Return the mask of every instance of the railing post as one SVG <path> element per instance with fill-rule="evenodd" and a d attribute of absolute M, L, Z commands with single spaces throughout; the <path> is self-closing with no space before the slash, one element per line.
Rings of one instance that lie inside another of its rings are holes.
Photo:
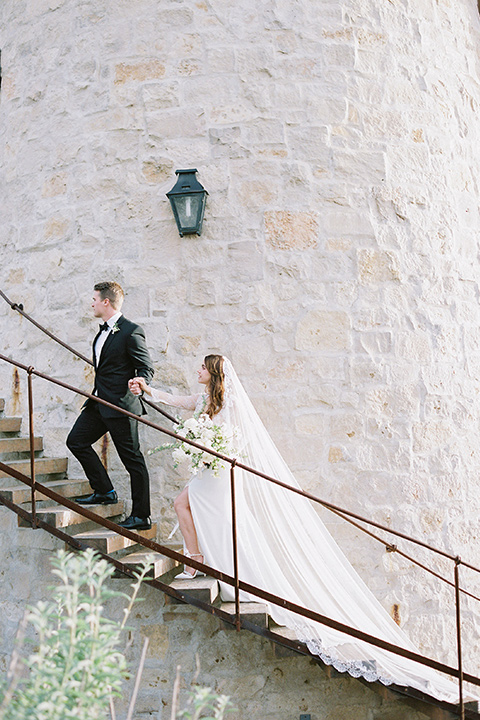
<path fill-rule="evenodd" d="M 455 560 L 454 576 L 455 580 L 455 591 L 456 613 L 457 646 L 458 663 L 459 695 L 459 716 L 461 720 L 465 720 L 465 711 L 463 693 L 463 671 L 462 650 L 461 627 L 460 589 L 459 582 L 459 566 L 461 563 L 461 558 L 457 556 Z"/>
<path fill-rule="evenodd" d="M 30 476 L 32 481 L 31 492 L 32 516 L 32 528 L 37 529 L 36 508 L 36 502 L 35 491 L 36 487 L 35 474 L 35 455 L 34 457 L 35 448 L 33 418 L 33 393 L 32 374 L 34 370 L 33 365 L 27 368 L 28 388 L 28 400 L 29 422 L 30 459 Z"/>
<path fill-rule="evenodd" d="M 237 532 L 236 513 L 235 490 L 235 474 L 234 470 L 236 463 L 236 459 L 233 459 L 231 463 L 230 474 L 231 495 L 232 511 L 232 536 L 233 558 L 233 562 L 235 586 L 235 622 L 236 630 L 240 631 L 241 627 L 240 616 L 239 587 L 238 564 Z"/>

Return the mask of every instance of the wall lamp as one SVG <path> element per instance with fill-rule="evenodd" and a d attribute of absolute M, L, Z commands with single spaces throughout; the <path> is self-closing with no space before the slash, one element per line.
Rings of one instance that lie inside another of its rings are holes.
<path fill-rule="evenodd" d="M 182 237 L 186 234 L 194 234 L 201 235 L 207 192 L 199 182 L 196 177 L 197 169 L 188 169 L 184 170 L 176 170 L 177 181 L 173 188 L 166 195 L 170 201 L 172 209 L 180 236 Z"/>

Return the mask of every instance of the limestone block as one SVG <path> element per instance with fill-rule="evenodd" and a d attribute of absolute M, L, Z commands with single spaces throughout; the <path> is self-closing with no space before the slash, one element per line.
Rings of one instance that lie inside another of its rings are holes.
<path fill-rule="evenodd" d="M 358 212 L 348 208 L 341 208 L 333 210 L 329 209 L 322 213 L 322 222 L 326 233 L 331 237 L 345 237 L 361 235 L 365 235 L 369 236 L 373 235 L 373 226 L 367 210 L 363 212 Z"/>
<path fill-rule="evenodd" d="M 381 251 L 370 249 L 360 249 L 357 255 L 358 259 L 359 279 L 364 284 L 369 284 L 383 282 L 394 281 L 400 279 L 400 273 L 398 265 L 398 260 L 395 254 L 390 251 Z"/>
<path fill-rule="evenodd" d="M 283 123 L 278 120 L 274 120 L 260 117 L 250 122 L 244 123 L 246 139 L 250 145 L 262 145 L 276 143 L 283 143 L 285 140 L 284 127 Z"/>
<path fill-rule="evenodd" d="M 239 194 L 239 199 L 243 206 L 253 209 L 263 208 L 271 202 L 276 197 L 275 188 L 269 183 L 254 180 L 242 183 Z"/>
<path fill-rule="evenodd" d="M 426 365 L 430 362 L 432 353 L 431 344 L 431 339 L 428 333 L 424 332 L 402 332 L 397 334 L 396 350 L 399 356 L 417 361 L 422 365 Z"/>
<path fill-rule="evenodd" d="M 214 282 L 207 280 L 198 280 L 191 283 L 189 291 L 189 302 L 194 305 L 202 306 L 213 305 L 216 301 L 216 287 Z"/>
<path fill-rule="evenodd" d="M 318 227 L 315 213 L 286 211 L 267 211 L 264 215 L 264 221 L 266 238 L 267 244 L 276 249 L 283 250 L 303 250 L 316 247 Z"/>
<path fill-rule="evenodd" d="M 372 185 L 385 181 L 386 172 L 385 163 L 385 154 L 381 152 L 367 152 L 358 151 L 354 152 L 350 151 L 335 149 L 333 156 L 333 165 L 338 177 L 347 179 L 351 183 L 358 183 Z"/>
<path fill-rule="evenodd" d="M 148 80 L 162 78 L 165 74 L 165 64 L 156 59 L 151 59 L 132 64 L 119 63 L 115 68 L 115 84 L 121 84 L 132 81 L 142 82 Z"/>
<path fill-rule="evenodd" d="M 210 144 L 213 146 L 214 158 L 224 157 L 235 158 L 248 157 L 249 152 L 245 146 L 239 125 L 228 128 L 211 128 L 209 131 L 209 136 Z"/>
<path fill-rule="evenodd" d="M 235 242 L 228 243 L 228 261 L 229 277 L 231 281 L 241 282 L 259 280 L 263 278 L 264 268 L 264 263 L 263 256 L 260 245 L 253 241 L 243 240 Z"/>
<path fill-rule="evenodd" d="M 333 464 L 348 461 L 351 459 L 349 453 L 344 447 L 340 446 L 330 446 L 328 452 L 328 462 Z"/>
<path fill-rule="evenodd" d="M 328 171 L 331 155 L 331 151 L 328 145 L 328 130 L 326 126 L 306 127 L 303 124 L 297 127 L 287 127 L 287 143 L 294 156 L 300 160 L 305 160 L 310 161 L 313 159 L 319 161 Z"/>
<path fill-rule="evenodd" d="M 223 47 L 219 48 L 213 48 L 207 51 L 207 63 L 209 72 L 214 73 L 229 73 L 233 72 L 234 68 L 235 57 L 233 48 L 229 47 Z"/>
<path fill-rule="evenodd" d="M 200 75 L 203 70 L 203 65 L 201 60 L 193 58 L 185 58 L 178 63 L 176 67 L 176 72 L 181 76 L 191 76 Z"/>
<path fill-rule="evenodd" d="M 180 87 L 178 82 L 170 82 L 166 81 L 161 83 L 151 83 L 141 87 L 141 93 L 144 106 L 147 112 L 151 112 L 167 108 L 180 106 Z"/>
<path fill-rule="evenodd" d="M 392 346 L 392 332 L 363 332 L 355 336 L 355 344 L 357 351 L 372 354 L 387 354 L 391 352 Z"/>
<path fill-rule="evenodd" d="M 52 197 L 64 194 L 66 193 L 66 185 L 67 177 L 66 173 L 59 173 L 59 174 L 52 176 L 45 181 L 43 185 L 42 192 L 42 197 Z"/>
<path fill-rule="evenodd" d="M 296 349 L 310 351 L 329 351 L 344 350 L 348 348 L 350 344 L 350 318 L 346 312 L 314 310 L 307 313 L 297 326 L 295 342 Z"/>
<path fill-rule="evenodd" d="M 204 136 L 205 128 L 205 118 L 203 113 L 199 112 L 192 108 L 179 110 L 167 110 L 149 113 L 146 117 L 146 124 L 148 133 L 159 138 L 176 138 L 180 135 L 186 137 Z"/>
<path fill-rule="evenodd" d="M 140 630 L 143 636 L 149 638 L 149 644 L 147 652 L 147 657 L 152 658 L 165 658 L 169 649 L 169 634 L 167 625 L 153 624 L 155 625 L 141 625 Z"/>
<path fill-rule="evenodd" d="M 414 385 L 406 385 L 389 388 L 375 389 L 366 392 L 365 399 L 366 407 L 367 411 L 378 418 L 407 417 L 410 419 L 417 419 L 420 406 L 420 390 Z"/>
<path fill-rule="evenodd" d="M 336 66 L 340 67 L 344 70 L 348 68 L 353 68 L 355 64 L 355 49 L 352 45 L 342 44 L 325 44 L 322 50 L 322 58 L 327 66 Z"/>
<path fill-rule="evenodd" d="M 351 413 L 344 413 L 340 414 L 336 413 L 330 416 L 330 435 L 333 439 L 347 441 L 347 439 L 359 438 L 363 437 L 364 433 L 363 427 L 364 423 L 363 416 Z"/>
<path fill-rule="evenodd" d="M 142 162 L 142 173 L 148 183 L 156 184 L 160 184 L 165 182 L 173 176 L 173 171 L 174 167 L 172 162 L 165 158 L 159 158 L 155 160 Z"/>
<path fill-rule="evenodd" d="M 453 429 L 447 421 L 441 422 L 415 423 L 413 427 L 413 437 L 414 441 L 413 448 L 414 452 L 429 452 L 439 447 L 443 447 L 454 440 L 454 436 Z"/>
<path fill-rule="evenodd" d="M 50 218 L 45 224 L 44 229 L 44 238 L 47 240 L 55 240 L 63 238 L 67 235 L 70 225 L 69 220 L 58 216 Z"/>

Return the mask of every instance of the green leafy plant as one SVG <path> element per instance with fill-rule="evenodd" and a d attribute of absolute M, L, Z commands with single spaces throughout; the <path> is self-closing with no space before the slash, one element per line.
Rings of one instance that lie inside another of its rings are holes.
<path fill-rule="evenodd" d="M 113 697 L 120 695 L 122 684 L 127 675 L 126 661 L 121 648 L 121 637 L 142 582 L 149 568 L 147 563 L 138 574 L 129 595 L 113 591 L 106 584 L 115 569 L 104 560 L 100 560 L 91 549 L 75 555 L 61 550 L 52 560 L 53 572 L 61 581 L 53 590 L 52 600 L 40 602 L 28 612 L 21 626 L 5 683 L 0 688 L 0 720 L 93 720 L 104 717 L 108 709 L 114 717 Z M 105 601 L 113 597 L 122 597 L 126 602 L 122 620 L 115 621 L 105 617 L 103 613 Z M 37 634 L 37 647 L 24 659 L 21 655 L 25 644 L 24 639 L 27 623 L 31 623 Z"/>
<path fill-rule="evenodd" d="M 173 691 L 171 720 L 223 720 L 226 714 L 235 711 L 229 697 L 215 692 L 209 687 L 195 686 L 191 692 L 185 708 L 177 711 L 179 690 L 180 686 L 180 666 L 178 666 L 176 678 Z M 200 670 L 197 657 L 197 677 Z"/>
<path fill-rule="evenodd" d="M 39 602 L 26 613 L 20 626 L 6 679 L 0 686 L 0 720 L 95 720 L 109 716 L 115 720 L 114 697 L 120 696 L 122 685 L 128 674 L 124 653 L 121 648 L 122 636 L 142 582 L 150 569 L 149 557 L 131 585 L 132 592 L 127 594 L 111 590 L 107 584 L 115 569 L 89 549 L 83 553 L 74 554 L 61 551 L 52 559 L 53 572 L 61 581 L 52 591 L 52 600 Z M 221 720 L 233 709 L 228 697 L 217 694 L 207 687 L 195 686 L 184 710 L 177 710 L 180 678 L 178 669 L 173 693 L 172 720 Z M 113 620 L 104 616 L 104 603 L 115 596 L 125 601 L 122 620 Z M 145 640 L 126 719 L 132 719 L 148 644 Z M 36 632 L 36 648 L 27 656 L 25 652 L 25 635 L 29 622 Z"/>

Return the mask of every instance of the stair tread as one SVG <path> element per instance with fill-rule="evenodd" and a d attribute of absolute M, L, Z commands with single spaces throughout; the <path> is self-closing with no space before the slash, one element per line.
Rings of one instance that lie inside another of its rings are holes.
<path fill-rule="evenodd" d="M 57 505 L 41 508 L 37 508 L 37 516 L 45 522 L 53 525 L 57 528 L 66 527 L 77 524 L 89 522 L 94 522 L 77 512 Z M 94 505 L 87 507 L 100 516 L 105 518 L 123 514 L 125 503 L 122 501 L 114 504 L 104 505 Z M 19 518 L 19 526 L 24 527 L 30 527 L 29 523 L 21 518 Z"/>
<path fill-rule="evenodd" d="M 49 513 L 49 512 L 61 514 L 63 512 L 76 512 L 76 511 L 65 508 L 60 505 L 54 505 L 42 508 L 37 510 L 37 513 Z M 94 513 L 101 514 L 98 509 L 116 509 L 116 510 L 124 505 L 123 501 L 119 501 L 119 502 L 106 505 L 101 504 L 91 505 L 88 506 L 88 509 L 95 508 Z"/>
<path fill-rule="evenodd" d="M 112 530 L 101 527 L 73 535 L 75 539 L 79 540 L 93 548 L 108 554 L 119 551 L 138 544 L 135 541 L 125 537 Z M 157 526 L 155 522 L 149 530 L 139 530 L 138 534 L 147 539 L 155 539 L 157 531 Z"/>
<path fill-rule="evenodd" d="M 268 608 L 266 604 L 253 602 L 241 602 L 240 604 L 241 614 L 259 614 L 257 613 L 268 614 Z M 226 612 L 230 614 L 235 614 L 235 602 L 226 602 L 221 604 L 221 609 Z"/>
<path fill-rule="evenodd" d="M 190 579 L 176 579 L 169 584 L 173 587 L 184 590 L 188 587 L 191 587 L 196 590 L 210 589 L 218 583 L 217 579 L 206 576 L 201 576 Z"/>
<path fill-rule="evenodd" d="M 87 480 L 59 479 L 61 480 L 48 480 L 42 484 L 63 496 L 71 498 L 73 496 L 80 495 L 84 492 L 88 492 L 90 486 Z M 0 492 L 10 500 L 15 503 L 29 502 L 32 489 L 17 480 L 17 484 L 4 487 L 0 487 Z M 48 497 L 37 490 L 36 499 L 41 500 Z M 50 502 L 53 501 L 49 498 Z"/>
<path fill-rule="evenodd" d="M 0 432 L 19 432 L 22 422 L 22 418 L 14 417 L 4 417 L 0 419 Z"/>
<path fill-rule="evenodd" d="M 160 553 L 144 549 L 144 550 L 132 553 L 122 559 L 122 562 L 127 565 L 140 566 L 149 559 L 153 562 L 153 566 L 148 574 L 149 577 L 157 578 L 168 573 L 176 568 L 179 564 L 178 562 Z"/>
<path fill-rule="evenodd" d="M 0 439 L 0 453 L 15 452 L 28 452 L 30 448 L 30 437 L 5 437 Z M 43 449 L 43 437 L 34 436 L 34 449 L 38 451 Z"/>
<path fill-rule="evenodd" d="M 35 459 L 35 473 L 39 475 L 58 474 L 66 472 L 69 459 L 60 457 L 42 457 Z M 23 459 L 21 460 L 11 460 L 6 463 L 13 469 L 30 477 L 30 459 Z M 8 477 L 8 473 L 6 472 L 0 471 L 0 477 Z"/>
<path fill-rule="evenodd" d="M 66 457 L 41 457 L 39 458 L 35 458 L 35 464 L 45 464 L 50 462 L 61 463 L 67 464 L 68 460 Z M 30 462 L 29 459 L 16 459 L 18 460 L 13 460 L 7 463 L 15 467 L 24 464 L 29 465 Z"/>

